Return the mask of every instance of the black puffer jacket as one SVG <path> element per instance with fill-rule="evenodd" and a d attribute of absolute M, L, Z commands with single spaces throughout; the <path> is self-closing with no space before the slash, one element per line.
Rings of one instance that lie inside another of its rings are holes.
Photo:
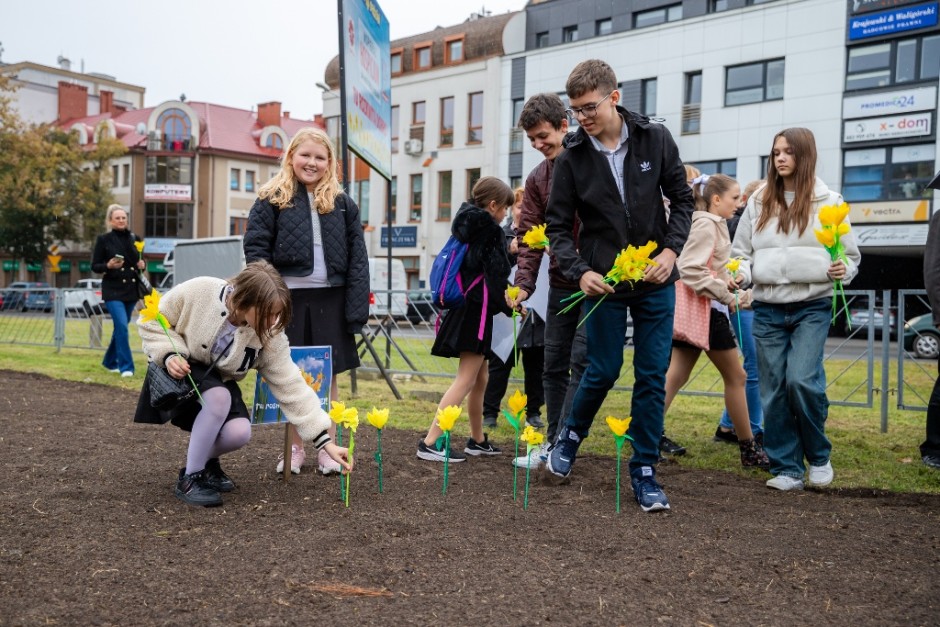
<path fill-rule="evenodd" d="M 141 239 L 127 230 L 113 230 L 97 237 L 92 258 L 92 270 L 97 273 L 102 274 L 102 300 L 109 301 L 135 302 L 139 299 L 137 283 L 137 266 L 140 256 L 133 242 Z M 119 254 L 125 258 L 122 267 L 115 269 L 108 269 L 107 262 Z"/>
<path fill-rule="evenodd" d="M 490 313 L 511 313 L 511 309 L 506 306 L 503 296 L 507 286 L 511 267 L 504 231 L 493 219 L 489 213 L 465 201 L 455 216 L 452 226 L 452 234 L 457 240 L 470 244 L 461 266 L 460 273 L 465 286 L 482 272 L 489 291 L 488 308 Z M 482 301 L 483 291 L 475 288 L 467 294 L 467 299 L 476 302 Z"/>
<path fill-rule="evenodd" d="M 313 233 L 310 206 L 306 190 L 302 185 L 298 185 L 290 206 L 277 208 L 267 200 L 257 199 L 250 212 L 248 225 L 243 240 L 246 262 L 262 259 L 270 262 L 283 276 L 307 276 L 313 272 Z M 358 208 L 354 201 L 344 193 L 340 193 L 335 199 L 333 212 L 319 215 L 324 255 L 327 266 L 327 277 L 331 287 L 346 286 L 346 323 L 350 332 L 359 333 L 368 319 L 370 282 L 367 255 Z"/>

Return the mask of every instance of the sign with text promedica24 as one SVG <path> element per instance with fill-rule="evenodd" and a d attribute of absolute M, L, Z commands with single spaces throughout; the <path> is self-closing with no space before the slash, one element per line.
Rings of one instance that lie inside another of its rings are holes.
<path fill-rule="evenodd" d="M 387 179 L 391 180 L 391 82 L 390 59 L 390 31 L 388 22 L 378 3 L 373 0 L 341 0 L 344 27 L 339 35 L 344 50 L 346 115 L 348 146 L 374 169 Z"/>
<path fill-rule="evenodd" d="M 888 10 L 851 17 L 849 21 L 849 40 L 854 41 L 936 26 L 938 22 L 938 2 L 933 2 L 917 5 L 900 7 Z"/>

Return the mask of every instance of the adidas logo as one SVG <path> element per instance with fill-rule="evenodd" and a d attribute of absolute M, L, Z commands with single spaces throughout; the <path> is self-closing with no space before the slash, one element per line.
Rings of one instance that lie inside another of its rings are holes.
<path fill-rule="evenodd" d="M 649 161 L 645 161 L 640 163 L 640 167 L 642 172 L 647 172 L 651 171 L 651 165 Z"/>

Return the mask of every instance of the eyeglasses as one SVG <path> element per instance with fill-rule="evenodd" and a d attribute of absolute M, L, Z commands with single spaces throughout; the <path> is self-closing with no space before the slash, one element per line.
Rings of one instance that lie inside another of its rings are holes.
<path fill-rule="evenodd" d="M 565 111 L 570 118 L 574 118 L 578 116 L 582 116 L 586 118 L 593 118 L 596 116 L 598 108 L 605 100 L 611 96 L 613 92 L 610 92 L 609 94 L 596 103 L 586 105 L 582 107 L 572 108 L 567 108 Z"/>

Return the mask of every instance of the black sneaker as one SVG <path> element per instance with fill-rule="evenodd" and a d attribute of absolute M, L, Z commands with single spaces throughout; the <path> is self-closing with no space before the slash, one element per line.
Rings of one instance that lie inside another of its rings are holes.
<path fill-rule="evenodd" d="M 683 456 L 686 452 L 686 448 L 683 446 L 673 441 L 664 434 L 663 432 L 659 445 L 660 452 L 667 455 L 676 456 Z M 734 442 L 738 442 L 736 438 Z"/>
<path fill-rule="evenodd" d="M 540 429 L 546 427 L 540 415 L 538 414 L 534 414 L 527 416 L 526 420 L 527 424 L 531 426 L 536 429 Z"/>
<path fill-rule="evenodd" d="M 576 432 L 572 431 L 569 427 L 565 426 L 559 434 L 555 445 L 549 453 L 546 466 L 551 473 L 559 477 L 564 478 L 569 476 L 577 455 L 577 452 L 582 439 Z"/>
<path fill-rule="evenodd" d="M 497 416 L 484 416 L 483 421 L 483 426 L 487 428 L 497 428 Z"/>
<path fill-rule="evenodd" d="M 484 438 L 483 442 L 477 442 L 472 437 L 468 438 L 467 444 L 464 450 L 464 453 L 475 456 L 491 456 L 501 454 L 501 450 L 493 446 L 488 440 L 488 435 L 484 433 Z"/>
<path fill-rule="evenodd" d="M 218 458 L 212 458 L 207 461 L 205 468 L 205 477 L 208 484 L 216 489 L 220 492 L 230 492 L 234 490 L 236 486 L 234 482 L 222 469 Z"/>
<path fill-rule="evenodd" d="M 720 426 L 716 428 L 715 434 L 713 437 L 713 442 L 722 442 L 730 444 L 737 444 L 738 440 L 734 430 L 724 430 Z"/>
<path fill-rule="evenodd" d="M 924 455 L 922 458 L 922 462 L 928 467 L 936 470 L 940 470 L 940 456 L 934 455 Z"/>
<path fill-rule="evenodd" d="M 452 448 L 446 451 L 444 449 L 444 438 L 440 437 L 432 446 L 425 445 L 423 439 L 419 440 L 417 451 L 417 457 L 424 460 L 431 461 L 444 462 L 446 457 L 449 457 L 450 463 L 456 463 L 463 462 L 467 459 L 464 454 L 457 451 Z"/>
<path fill-rule="evenodd" d="M 179 476 L 175 490 L 176 497 L 190 505 L 208 507 L 221 506 L 223 502 L 219 491 L 207 482 L 205 470 L 200 471 L 185 475 L 185 468 L 180 470 Z"/>

